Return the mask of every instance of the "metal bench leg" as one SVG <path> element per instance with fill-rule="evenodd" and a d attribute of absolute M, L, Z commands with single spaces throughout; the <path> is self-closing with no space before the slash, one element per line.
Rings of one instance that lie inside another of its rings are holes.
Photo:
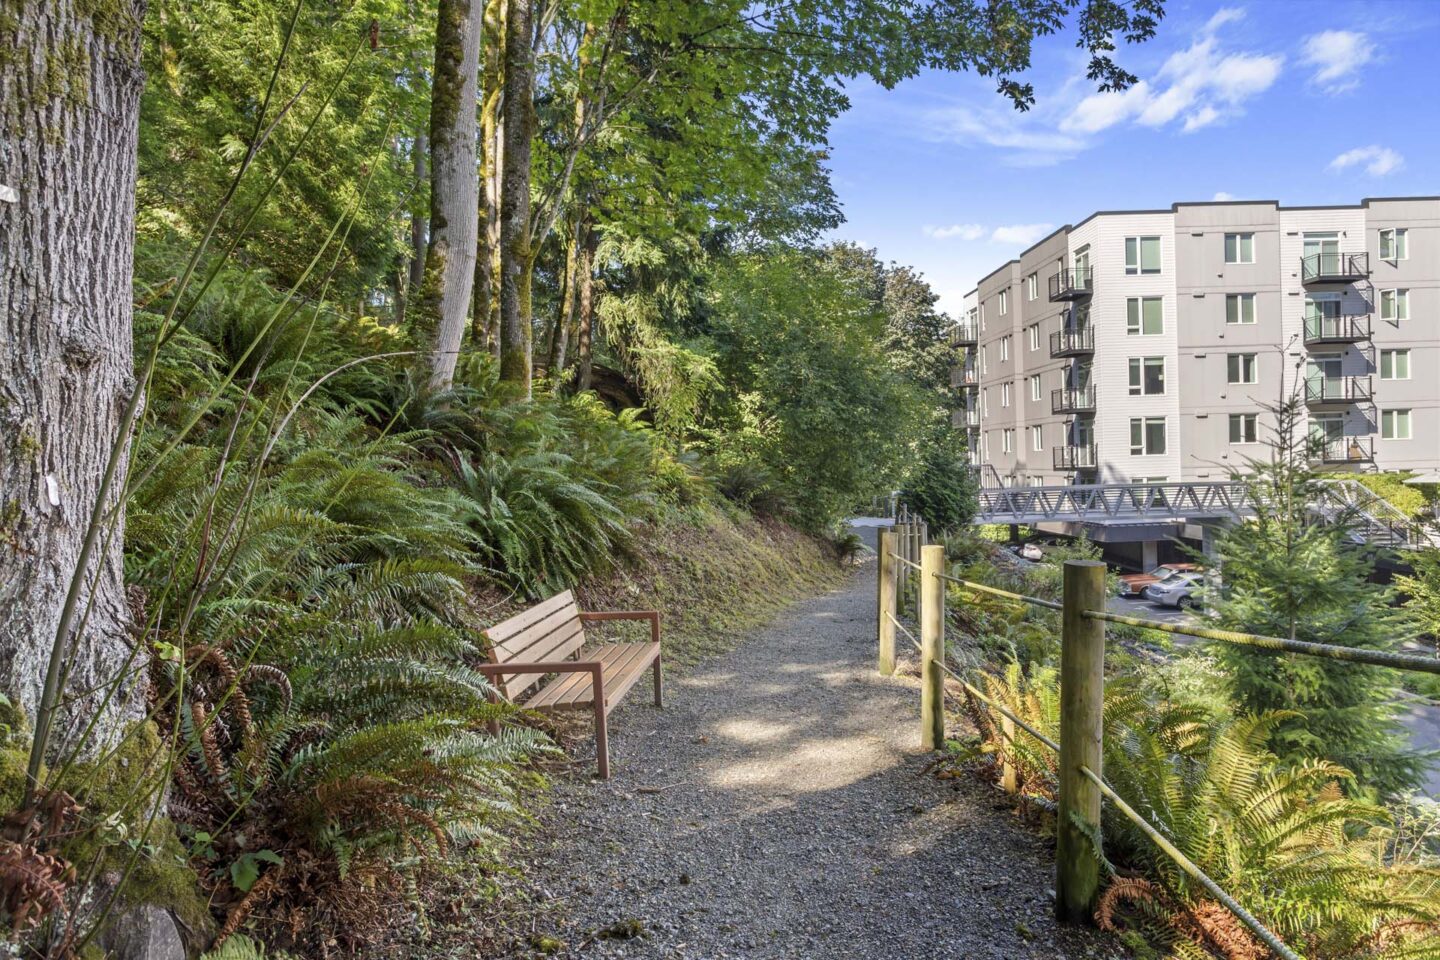
<path fill-rule="evenodd" d="M 662 675 L 661 658 L 658 654 L 653 662 L 654 686 L 654 702 L 656 707 L 663 708 L 664 704 L 663 693 L 663 684 Z"/>
<path fill-rule="evenodd" d="M 607 721 L 605 705 L 602 697 L 597 696 L 595 704 L 595 734 L 599 779 L 609 779 L 610 775 L 609 764 L 608 737 Z"/>

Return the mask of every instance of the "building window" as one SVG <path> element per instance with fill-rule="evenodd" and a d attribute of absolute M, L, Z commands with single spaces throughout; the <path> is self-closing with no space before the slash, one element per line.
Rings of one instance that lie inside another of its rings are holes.
<path fill-rule="evenodd" d="M 1391 440 L 1411 440 L 1411 409 L 1393 409 L 1382 411 L 1381 418 L 1381 433 L 1382 439 Z"/>
<path fill-rule="evenodd" d="M 1044 478 L 1041 476 L 1032 476 L 1028 478 L 1028 485 L 1034 487 L 1040 487 L 1044 486 Z"/>
<path fill-rule="evenodd" d="M 1032 301 L 1037 299 L 1039 295 L 1038 273 L 1033 272 L 1026 277 L 1026 292 L 1027 300 Z"/>
<path fill-rule="evenodd" d="M 1227 355 L 1227 382 L 1231 384 L 1254 384 L 1258 382 L 1257 375 L 1256 354 L 1252 353 Z"/>
<path fill-rule="evenodd" d="M 1008 313 L 1008 290 L 1001 290 L 998 295 L 998 312 L 1002 315 Z"/>
<path fill-rule="evenodd" d="M 1164 358 L 1160 357 L 1129 358 L 1129 394 L 1134 395 L 1163 395 L 1165 391 Z"/>
<path fill-rule="evenodd" d="M 1246 444 L 1253 444 L 1258 442 L 1258 415 L 1253 413 L 1229 414 L 1229 443 L 1233 445 Z"/>
<path fill-rule="evenodd" d="M 1252 324 L 1256 323 L 1255 308 L 1255 294 L 1251 293 L 1226 294 L 1226 324 Z"/>
<path fill-rule="evenodd" d="M 1006 335 L 1000 339 L 1000 362 L 1004 363 L 1009 360 L 1010 352 L 1010 347 L 1011 335 Z"/>
<path fill-rule="evenodd" d="M 1012 453 L 1014 446 L 1014 428 L 1006 428 L 1002 430 L 1002 452 L 1007 453 Z"/>
<path fill-rule="evenodd" d="M 1380 380 L 1410 380 L 1410 349 L 1389 349 L 1380 351 Z"/>
<path fill-rule="evenodd" d="M 1042 379 L 1040 375 L 1028 377 L 1031 388 L 1030 392 L 1032 401 L 1040 401 L 1042 398 Z"/>
<path fill-rule="evenodd" d="M 1226 233 L 1224 237 L 1225 263 L 1230 264 L 1254 263 L 1254 233 Z"/>
<path fill-rule="evenodd" d="M 1011 404 L 1011 382 L 1002 383 L 1001 390 L 1001 408 L 1009 408 Z"/>
<path fill-rule="evenodd" d="M 988 437 L 990 433 L 986 432 L 981 435 L 981 456 L 983 461 L 988 461 L 990 457 Z"/>
<path fill-rule="evenodd" d="M 1143 236 L 1125 238 L 1125 271 L 1127 275 L 1149 275 L 1161 273 L 1160 237 L 1156 236 Z"/>
<path fill-rule="evenodd" d="M 986 327 L 986 312 L 984 303 L 978 304 L 978 312 L 979 322 L 978 327 L 980 332 L 983 333 Z"/>
<path fill-rule="evenodd" d="M 1039 349 L 1040 343 L 1040 326 L 1038 323 L 1028 326 L 1028 346 L 1030 351 L 1035 351 Z"/>
<path fill-rule="evenodd" d="M 1163 455 L 1166 451 L 1166 420 L 1162 417 L 1156 418 L 1131 418 L 1130 423 L 1130 455 Z"/>
<path fill-rule="evenodd" d="M 989 417 L 988 388 L 986 388 L 981 390 L 981 409 L 982 417 Z"/>
<path fill-rule="evenodd" d="M 1381 320 L 1408 320 L 1408 289 L 1390 289 L 1381 291 Z"/>
<path fill-rule="evenodd" d="M 1380 249 L 1380 259 L 1388 261 L 1399 261 L 1408 259 L 1408 231 L 1403 228 L 1381 229 L 1379 233 Z"/>
<path fill-rule="evenodd" d="M 980 352 L 980 372 L 982 377 L 988 372 L 988 345 L 982 345 Z"/>
<path fill-rule="evenodd" d="M 1031 433 L 1032 449 L 1037 452 L 1044 451 L 1043 438 L 1043 427 L 1037 425 L 1030 428 Z"/>
<path fill-rule="evenodd" d="M 1159 335 L 1163 333 L 1163 299 L 1158 297 L 1127 298 L 1127 335 Z"/>

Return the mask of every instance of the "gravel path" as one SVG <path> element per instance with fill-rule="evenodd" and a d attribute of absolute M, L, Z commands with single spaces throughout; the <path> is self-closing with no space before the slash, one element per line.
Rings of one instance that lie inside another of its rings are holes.
<path fill-rule="evenodd" d="M 798 605 L 737 649 L 667 686 L 667 707 L 657 712 L 640 689 L 611 718 L 613 780 L 602 784 L 577 775 L 558 784 L 547 825 L 556 839 L 533 865 L 532 879 L 552 902 L 562 955 L 581 957 L 676 958 L 1067 958 L 1119 956 L 1094 933 L 1058 928 L 1049 913 L 1053 866 L 1048 842 L 1019 825 L 994 790 L 969 778 L 942 781 L 921 773 L 930 755 L 919 752 L 917 685 L 912 677 L 881 678 L 874 669 L 874 558 L 843 589 Z"/>

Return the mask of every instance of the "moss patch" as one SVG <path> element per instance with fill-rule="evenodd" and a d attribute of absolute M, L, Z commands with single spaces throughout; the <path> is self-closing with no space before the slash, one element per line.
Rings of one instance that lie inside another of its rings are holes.
<path fill-rule="evenodd" d="M 97 876 L 109 880 L 119 879 L 133 857 L 135 861 L 118 901 L 122 908 L 149 904 L 173 911 L 190 930 L 208 938 L 214 923 L 172 821 L 158 816 L 146 831 L 145 812 L 153 807 L 152 787 L 164 771 L 165 747 L 153 722 L 145 722 L 130 729 L 118 750 L 100 763 L 76 763 L 57 785 L 82 804 L 81 831 L 59 851 L 84 877 L 98 860 Z M 27 724 L 23 715 L 7 702 L 0 705 L 0 720 L 12 729 L 0 749 L 0 808 L 7 812 L 18 808 L 23 798 L 28 755 Z M 42 781 L 50 772 L 42 770 Z"/>

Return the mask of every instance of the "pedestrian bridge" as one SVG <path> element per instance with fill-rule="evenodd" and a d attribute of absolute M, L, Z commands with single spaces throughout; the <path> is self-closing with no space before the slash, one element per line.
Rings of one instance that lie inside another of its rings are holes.
<path fill-rule="evenodd" d="M 979 490 L 976 524 L 1087 523 L 1101 526 L 1192 521 L 1236 521 L 1255 515 L 1256 499 L 1264 488 L 1240 480 L 1151 483 L 1120 483 L 1025 487 L 984 487 Z M 1335 480 L 1322 483 L 1319 496 L 1310 504 L 1310 513 L 1323 522 L 1345 522 L 1352 527 L 1354 542 L 1401 548 L 1437 545 L 1432 537 L 1408 516 L 1355 480 Z"/>

